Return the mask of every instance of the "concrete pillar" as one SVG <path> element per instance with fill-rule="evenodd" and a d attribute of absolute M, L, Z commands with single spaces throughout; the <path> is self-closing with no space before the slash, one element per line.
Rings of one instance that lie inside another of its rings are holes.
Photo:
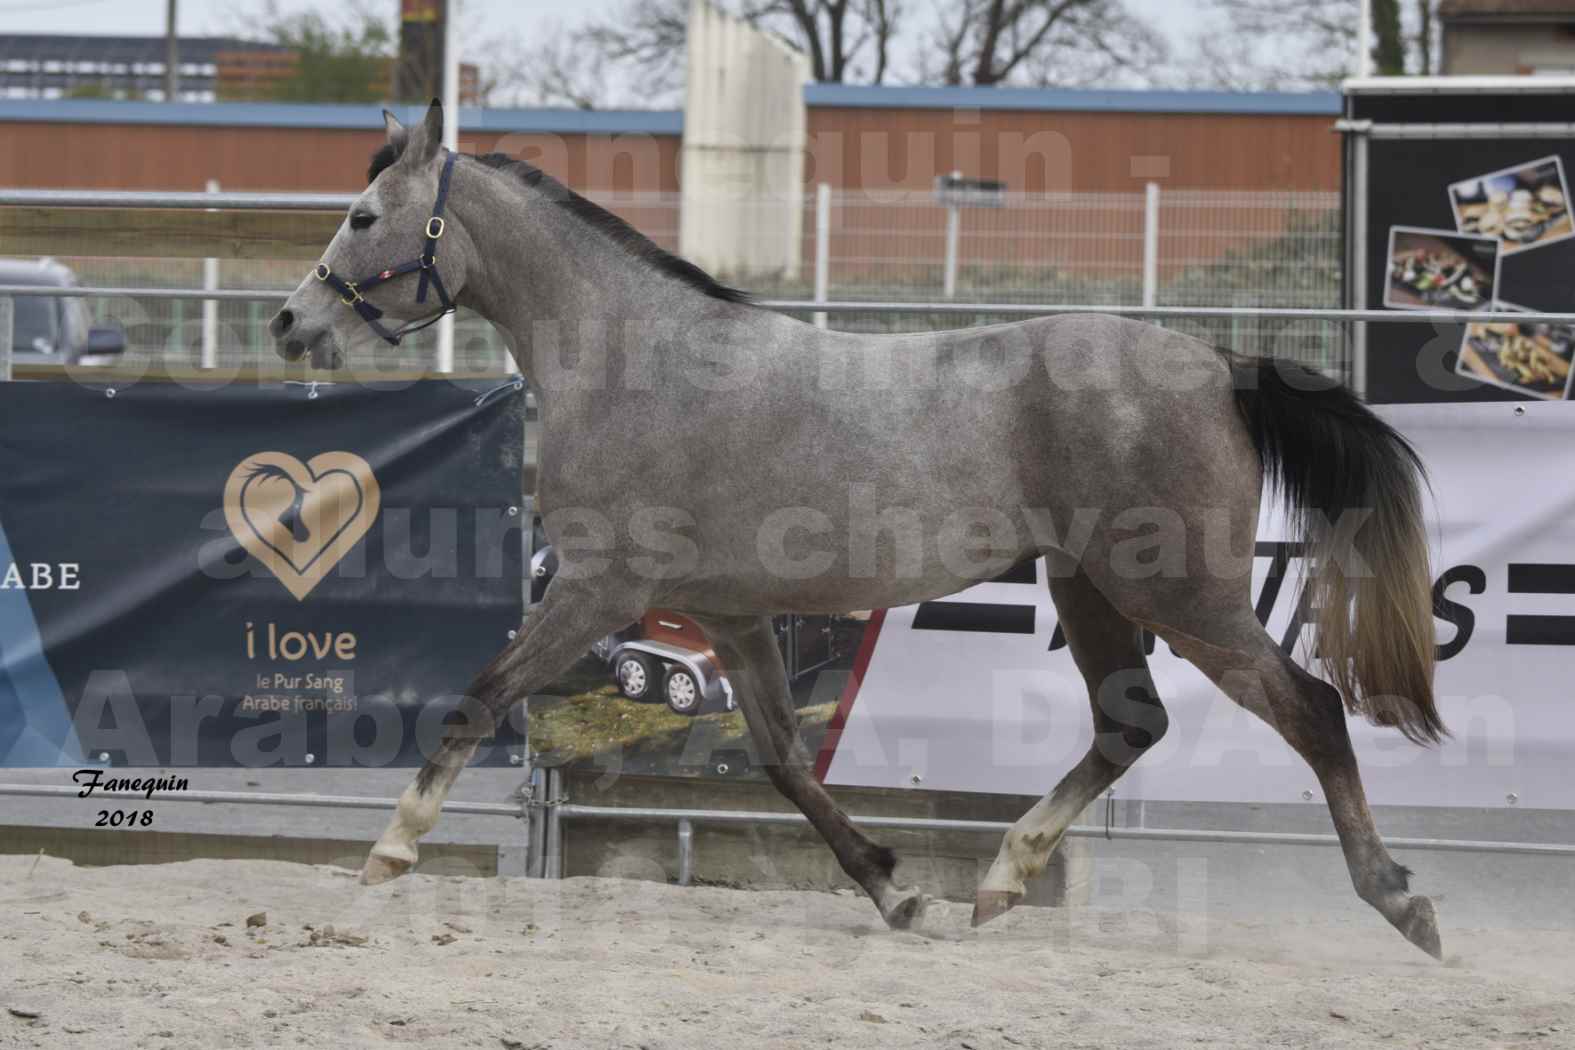
<path fill-rule="evenodd" d="M 698 265 L 730 280 L 762 275 L 796 280 L 800 270 L 803 217 L 803 176 L 808 126 L 802 88 L 811 80 L 808 59 L 775 38 L 717 10 L 705 0 L 692 0 L 688 26 L 684 138 L 681 156 L 680 252 Z"/>

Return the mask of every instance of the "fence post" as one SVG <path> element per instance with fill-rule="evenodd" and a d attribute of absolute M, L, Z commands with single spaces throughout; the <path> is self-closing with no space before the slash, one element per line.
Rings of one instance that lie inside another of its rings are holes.
<path fill-rule="evenodd" d="M 457 153 L 459 146 L 459 127 L 461 122 L 460 75 L 460 62 L 457 18 L 451 17 L 453 6 L 445 1 L 444 8 L 442 51 L 443 58 L 442 79 L 442 97 L 451 100 L 451 115 L 443 123 L 443 147 L 452 153 Z M 437 326 L 436 355 L 436 372 L 443 374 L 453 373 L 455 367 L 455 314 L 447 313 L 441 317 Z"/>
<path fill-rule="evenodd" d="M 546 809 L 543 804 L 546 797 L 546 770 L 533 764 L 529 770 L 528 779 L 525 788 L 527 796 L 527 877 L 548 878 L 545 865 L 546 821 Z"/>
<path fill-rule="evenodd" d="M 247 314 L 248 318 L 247 329 L 249 336 L 249 355 L 254 358 L 260 357 L 263 352 L 263 345 L 260 335 L 262 328 L 262 314 L 259 303 L 250 301 L 247 305 Z"/>
<path fill-rule="evenodd" d="M 960 207 L 954 202 L 947 205 L 947 218 L 943 290 L 945 299 L 955 299 L 958 261 L 958 249 L 960 218 Z M 961 171 L 952 171 L 951 178 L 956 181 L 961 178 Z"/>
<path fill-rule="evenodd" d="M 218 300 L 205 299 L 202 306 L 201 349 L 200 368 L 207 370 L 217 368 L 218 316 Z M 205 258 L 203 265 L 203 288 L 210 291 L 220 288 L 220 268 L 218 258 Z M 213 195 L 221 191 L 219 180 L 209 179 L 206 185 L 207 192 Z"/>
<path fill-rule="evenodd" d="M 545 784 L 547 809 L 544 848 L 545 878 L 562 879 L 564 870 L 561 808 L 562 802 L 562 770 L 557 768 L 548 768 L 546 772 Z"/>
<path fill-rule="evenodd" d="M 13 299 L 7 297 L 0 297 L 0 382 L 9 382 L 12 378 Z"/>
<path fill-rule="evenodd" d="M 453 373 L 455 365 L 455 338 L 454 315 L 450 313 L 443 316 L 438 323 L 437 330 L 438 334 L 435 370 L 442 374 Z"/>
<path fill-rule="evenodd" d="M 816 245 L 814 287 L 814 298 L 817 303 L 828 302 L 829 280 L 829 256 L 831 196 L 831 185 L 823 182 L 817 185 L 816 206 Z M 827 314 L 823 311 L 816 311 L 813 316 L 815 326 L 822 329 L 827 328 Z"/>
<path fill-rule="evenodd" d="M 1146 187 L 1144 231 L 1142 304 L 1145 308 L 1157 306 L 1157 292 L 1159 264 L 1160 185 L 1155 182 L 1149 182 Z"/>

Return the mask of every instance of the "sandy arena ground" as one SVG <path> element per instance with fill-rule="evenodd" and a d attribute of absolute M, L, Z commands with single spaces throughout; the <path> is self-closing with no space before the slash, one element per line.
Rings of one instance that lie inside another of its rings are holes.
<path fill-rule="evenodd" d="M 1575 1047 L 1575 947 L 1562 931 L 1485 932 L 1446 928 L 1448 961 L 1440 966 L 1377 921 L 1291 925 L 1148 913 L 1022 908 L 982 931 L 972 931 L 964 905 L 933 904 L 923 933 L 888 933 L 866 901 L 849 894 L 742 891 L 601 879 L 540 882 L 419 875 L 367 890 L 346 870 L 271 862 L 199 861 L 157 866 L 80 868 L 59 859 L 3 856 L 0 867 L 0 1047 L 388 1046 L 677 1050 L 690 1047 L 1117 1048 Z"/>

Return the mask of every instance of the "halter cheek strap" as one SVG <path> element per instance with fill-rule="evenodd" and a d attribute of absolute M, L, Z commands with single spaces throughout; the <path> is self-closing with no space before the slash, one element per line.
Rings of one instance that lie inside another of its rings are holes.
<path fill-rule="evenodd" d="M 313 275 L 338 293 L 341 302 L 353 309 L 377 335 L 391 345 L 397 346 L 404 336 L 428 327 L 457 309 L 443 283 L 435 264 L 437 244 L 444 234 L 446 224 L 443 215 L 457 154 L 447 152 L 432 213 L 425 226 L 423 249 L 418 258 L 357 281 L 347 280 L 334 273 L 326 263 L 319 263 Z M 415 302 L 426 303 L 429 283 L 436 292 L 443 310 L 434 317 L 391 330 L 382 323 L 383 312 L 364 299 L 362 294 L 381 284 L 409 273 L 420 273 Z"/>

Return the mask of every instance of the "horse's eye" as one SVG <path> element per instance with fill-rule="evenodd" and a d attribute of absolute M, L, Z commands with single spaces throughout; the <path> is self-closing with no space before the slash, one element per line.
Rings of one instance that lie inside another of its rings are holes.
<path fill-rule="evenodd" d="M 373 225 L 377 219 L 377 215 L 367 212 L 355 212 L 350 217 L 350 224 L 352 229 L 357 231 L 366 229 Z"/>

